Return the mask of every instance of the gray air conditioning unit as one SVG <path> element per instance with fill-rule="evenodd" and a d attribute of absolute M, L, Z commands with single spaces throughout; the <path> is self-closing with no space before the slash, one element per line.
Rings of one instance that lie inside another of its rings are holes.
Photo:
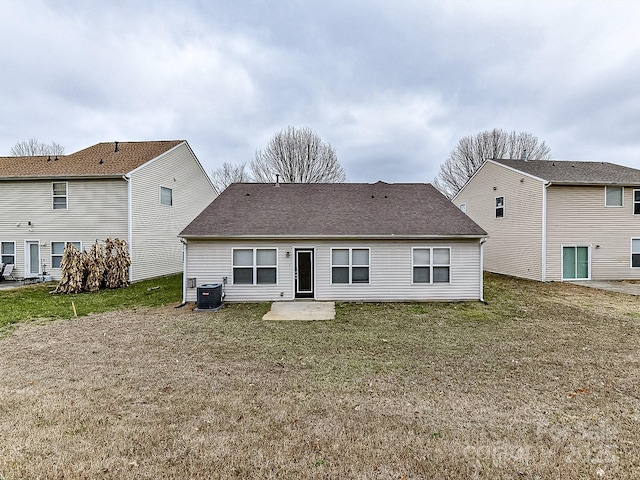
<path fill-rule="evenodd" d="M 197 302 L 196 306 L 198 310 L 216 310 L 222 307 L 222 284 L 204 284 L 197 287 Z"/>

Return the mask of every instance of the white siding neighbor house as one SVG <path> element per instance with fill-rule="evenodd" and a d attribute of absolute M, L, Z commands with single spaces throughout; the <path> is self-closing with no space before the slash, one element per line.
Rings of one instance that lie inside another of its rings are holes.
<path fill-rule="evenodd" d="M 491 160 L 484 163 L 452 200 L 457 206 L 490 234 L 485 247 L 484 267 L 488 271 L 543 281 L 608 280 L 640 279 L 640 170 L 604 162 Z"/>
<path fill-rule="evenodd" d="M 14 266 L 12 275 L 17 278 L 34 278 L 46 272 L 55 279 L 61 278 L 60 263 L 65 245 L 71 242 L 81 249 L 89 249 L 94 242 L 116 237 L 128 241 L 132 260 L 130 281 L 181 272 L 183 263 L 182 246 L 176 235 L 215 198 L 215 192 L 208 176 L 186 141 L 171 141 L 123 142 L 101 143 L 69 155 L 22 157 L 0 157 L 0 263 Z"/>
<path fill-rule="evenodd" d="M 450 301 L 483 299 L 482 268 L 482 243 L 487 233 L 429 184 L 390 184 L 379 182 L 373 184 L 263 184 L 233 183 L 181 232 L 185 250 L 184 279 L 184 302 L 196 302 L 198 285 L 215 283 L 224 285 L 225 301 L 270 301 L 302 299 L 357 301 Z"/>

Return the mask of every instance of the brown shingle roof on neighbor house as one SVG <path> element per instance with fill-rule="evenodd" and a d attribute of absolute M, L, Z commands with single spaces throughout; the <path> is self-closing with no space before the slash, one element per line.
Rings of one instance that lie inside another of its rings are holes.
<path fill-rule="evenodd" d="M 353 183 L 333 184 L 269 184 L 241 183 L 232 184 L 181 232 L 180 236 L 200 238 L 265 237 L 390 237 L 394 236 L 433 237 L 454 237 L 458 236 L 481 237 L 488 234 L 430 184 L 390 184 L 378 182 L 374 184 Z"/>
<path fill-rule="evenodd" d="M 542 160 L 508 160 L 503 159 L 494 161 L 503 165 L 554 183 L 569 184 L 617 184 L 640 185 L 640 170 L 611 163 L 605 162 L 576 161 Z"/>
<path fill-rule="evenodd" d="M 100 143 L 68 155 L 35 156 L 19 157 L 0 157 L 0 178 L 26 178 L 92 176 L 116 176 L 123 175 L 129 172 L 180 144 L 183 140 L 164 141 L 118 142 L 116 152 L 116 142 Z"/>

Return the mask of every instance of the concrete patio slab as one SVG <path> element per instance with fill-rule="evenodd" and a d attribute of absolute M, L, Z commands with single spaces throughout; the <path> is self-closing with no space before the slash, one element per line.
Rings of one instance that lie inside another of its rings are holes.
<path fill-rule="evenodd" d="M 331 320 L 335 318 L 335 302 L 298 301 L 294 302 L 273 302 L 270 311 L 263 316 L 263 320 L 298 320 L 302 321 L 325 320 Z"/>
<path fill-rule="evenodd" d="M 622 281 L 572 281 L 570 283 L 587 287 L 627 294 L 631 295 L 640 296 L 640 284 Z"/>

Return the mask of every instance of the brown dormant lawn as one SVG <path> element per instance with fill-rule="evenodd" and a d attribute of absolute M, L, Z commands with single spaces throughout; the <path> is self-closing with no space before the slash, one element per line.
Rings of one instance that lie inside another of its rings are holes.
<path fill-rule="evenodd" d="M 194 313 L 188 308 L 148 308 L 91 315 L 77 319 L 24 323 L 0 339 L 0 479 L 319 478 L 397 479 L 442 478 L 640 478 L 640 299 L 566 284 L 542 284 L 487 274 L 486 294 L 489 304 L 338 304 L 335 322 L 262 322 L 268 304 L 230 304 L 218 313 Z"/>

